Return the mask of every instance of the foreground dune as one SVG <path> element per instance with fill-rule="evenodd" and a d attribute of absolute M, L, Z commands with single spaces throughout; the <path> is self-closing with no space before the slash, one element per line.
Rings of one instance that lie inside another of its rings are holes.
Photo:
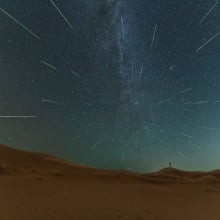
<path fill-rule="evenodd" d="M 220 171 L 204 172 L 187 172 L 171 168 L 167 168 L 155 173 L 145 174 L 141 174 L 125 171 L 99 170 L 76 164 L 45 154 L 22 151 L 0 145 L 0 220 L 17 220 L 71 220 L 87 220 L 91 219 L 98 220 L 112 220 L 117 219 L 136 220 L 198 220 L 220 220 Z"/>

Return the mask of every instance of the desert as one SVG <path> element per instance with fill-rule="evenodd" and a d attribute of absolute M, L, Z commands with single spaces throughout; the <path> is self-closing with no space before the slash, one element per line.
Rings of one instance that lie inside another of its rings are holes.
<path fill-rule="evenodd" d="M 23 220 L 30 219 L 53 220 L 58 219 L 68 220 L 72 219 L 93 220 L 106 219 L 149 220 L 157 219 L 166 220 L 192 220 L 196 219 L 205 220 L 209 219 L 216 220 L 220 219 L 219 203 L 220 205 L 220 171 L 217 170 L 209 172 L 191 172 L 183 171 L 173 168 L 166 168 L 154 173 L 140 174 L 129 171 L 117 170 L 101 170 L 77 164 L 60 159 L 47 154 L 25 151 L 1 145 L 0 148 L 0 193 L 1 197 L 0 214 L 0 219 L 11 220 Z"/>

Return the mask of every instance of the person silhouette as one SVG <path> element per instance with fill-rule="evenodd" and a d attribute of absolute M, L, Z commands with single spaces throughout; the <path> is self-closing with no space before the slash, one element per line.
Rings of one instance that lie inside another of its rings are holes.
<path fill-rule="evenodd" d="M 172 167 L 172 162 L 169 162 L 169 167 Z"/>

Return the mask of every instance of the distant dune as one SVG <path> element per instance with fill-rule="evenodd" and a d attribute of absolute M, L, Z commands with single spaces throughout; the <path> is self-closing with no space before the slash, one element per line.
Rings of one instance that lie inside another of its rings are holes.
<path fill-rule="evenodd" d="M 132 220 L 137 219 L 150 220 L 154 219 L 169 220 L 220 220 L 220 214 L 219 207 L 220 205 L 220 170 L 208 172 L 189 172 L 172 168 L 166 168 L 154 173 L 140 174 L 129 171 L 117 170 L 101 170 L 73 163 L 47 154 L 25 151 L 11 148 L 6 146 L 0 145 L 0 219 L 21 220 L 31 219 L 35 220 L 68 220 L 72 219 L 87 220 L 105 220 L 123 219 Z"/>
<path fill-rule="evenodd" d="M 220 182 L 220 170 L 210 171 L 212 172 L 197 171 L 193 172 L 180 170 L 173 168 L 169 168 L 171 167 L 167 168 L 164 168 L 157 172 L 149 174 L 146 174 L 147 177 L 151 177 L 159 181 L 173 182 L 186 183 L 200 183 L 198 182 L 205 183 L 211 183 L 216 182 L 216 183 Z"/>
<path fill-rule="evenodd" d="M 91 168 L 78 164 L 64 160 L 48 154 L 43 153 L 26 151 L 9 147 L 8 146 L 0 145 L 0 166 L 3 167 L 8 174 L 22 174 L 35 173 L 35 172 L 43 174 L 44 173 L 50 173 L 54 171 L 61 172 L 73 172 L 77 170 L 85 169 L 86 170 L 91 169 Z"/>

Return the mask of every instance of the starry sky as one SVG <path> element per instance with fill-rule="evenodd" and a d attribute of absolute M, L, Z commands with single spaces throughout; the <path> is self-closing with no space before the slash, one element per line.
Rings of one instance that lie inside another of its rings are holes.
<path fill-rule="evenodd" d="M 168 165 L 170 160 L 176 168 L 192 170 L 208 170 L 220 168 L 220 3 L 215 0 L 103 0 L 0 0 L 0 143 L 23 149 L 46 152 L 77 162 L 100 168 L 129 169 L 141 172 L 154 171 Z"/>

